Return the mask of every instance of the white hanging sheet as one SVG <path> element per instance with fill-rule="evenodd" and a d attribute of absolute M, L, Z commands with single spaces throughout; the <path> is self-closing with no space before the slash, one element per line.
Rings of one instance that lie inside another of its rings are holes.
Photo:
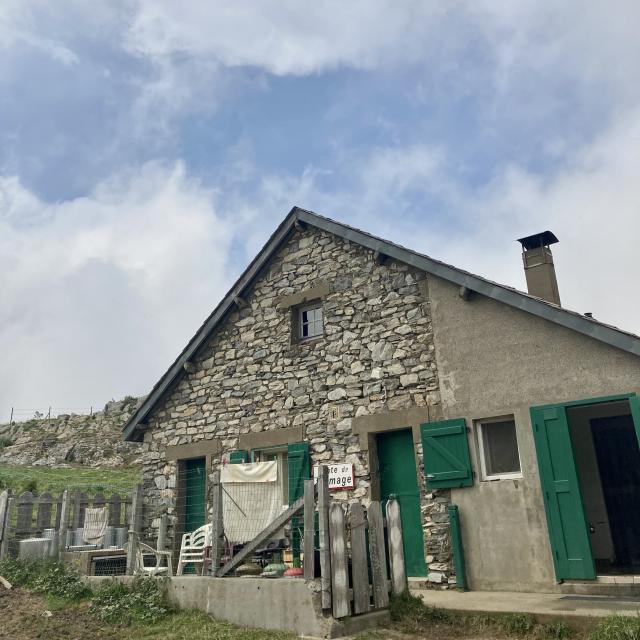
<path fill-rule="evenodd" d="M 221 480 L 223 488 L 223 523 L 225 535 L 230 543 L 244 543 L 253 539 L 280 514 L 282 507 L 281 489 L 278 480 L 276 461 L 241 464 L 229 464 L 224 466 L 221 473 Z"/>
<path fill-rule="evenodd" d="M 95 544 L 99 545 L 103 543 L 108 521 L 108 512 L 106 507 L 98 508 L 86 508 L 85 513 L 83 533 L 83 541 L 91 544 Z"/>
<path fill-rule="evenodd" d="M 273 461 L 238 464 L 226 464 L 223 468 L 221 474 L 221 481 L 223 484 L 228 483 L 248 483 L 271 482 L 277 482 L 277 461 Z"/>

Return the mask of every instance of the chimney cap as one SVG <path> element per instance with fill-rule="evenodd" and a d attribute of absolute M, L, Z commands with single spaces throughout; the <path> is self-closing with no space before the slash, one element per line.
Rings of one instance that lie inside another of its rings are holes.
<path fill-rule="evenodd" d="M 559 242 L 556 236 L 551 231 L 547 230 L 536 234 L 518 239 L 517 241 L 521 243 L 524 250 L 529 250 L 543 246 L 547 246 Z"/>

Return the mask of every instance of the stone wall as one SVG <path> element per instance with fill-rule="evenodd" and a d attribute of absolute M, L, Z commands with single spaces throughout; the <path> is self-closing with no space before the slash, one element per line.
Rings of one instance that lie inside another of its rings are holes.
<path fill-rule="evenodd" d="M 438 374 L 435 359 L 426 274 L 394 261 L 381 264 L 370 250 L 319 230 L 296 231 L 231 315 L 223 323 L 164 402 L 151 414 L 145 438 L 144 471 L 148 527 L 157 528 L 159 514 L 165 510 L 175 522 L 177 464 L 165 458 L 165 447 L 218 438 L 222 449 L 210 459 L 214 466 L 238 446 L 239 435 L 300 426 L 311 448 L 312 462 L 346 462 L 355 464 L 356 489 L 335 494 L 335 498 L 368 500 L 371 484 L 368 455 L 358 435 L 352 433 L 352 418 L 412 408 L 439 406 Z M 324 290 L 323 305 L 325 332 L 322 338 L 301 342 L 292 341 L 291 309 L 282 303 L 304 290 Z M 423 501 L 426 555 L 439 568 L 444 585 L 449 574 L 448 535 L 441 522 L 448 500 L 446 496 Z M 424 475 L 420 463 L 419 482 L 424 494 Z"/>

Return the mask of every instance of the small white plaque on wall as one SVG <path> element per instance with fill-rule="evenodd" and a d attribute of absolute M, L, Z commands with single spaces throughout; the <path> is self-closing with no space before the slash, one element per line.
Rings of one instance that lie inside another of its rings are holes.
<path fill-rule="evenodd" d="M 355 488 L 354 465 L 346 463 L 328 463 L 324 466 L 327 466 L 329 471 L 328 475 L 329 489 L 332 490 L 343 490 Z M 313 472 L 314 480 L 317 481 L 318 475 L 318 465 L 314 465 Z"/>

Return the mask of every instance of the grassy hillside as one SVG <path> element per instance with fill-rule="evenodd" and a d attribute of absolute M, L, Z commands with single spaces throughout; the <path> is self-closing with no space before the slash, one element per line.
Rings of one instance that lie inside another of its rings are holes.
<path fill-rule="evenodd" d="M 36 493 L 48 491 L 55 495 L 61 493 L 64 489 L 79 490 L 91 495 L 98 493 L 110 494 L 115 492 L 122 493 L 128 492 L 141 480 L 140 469 L 133 467 L 105 468 L 52 468 L 41 466 L 17 466 L 0 464 L 0 490 L 9 488 L 15 493 L 20 493 L 27 490 Z"/>

